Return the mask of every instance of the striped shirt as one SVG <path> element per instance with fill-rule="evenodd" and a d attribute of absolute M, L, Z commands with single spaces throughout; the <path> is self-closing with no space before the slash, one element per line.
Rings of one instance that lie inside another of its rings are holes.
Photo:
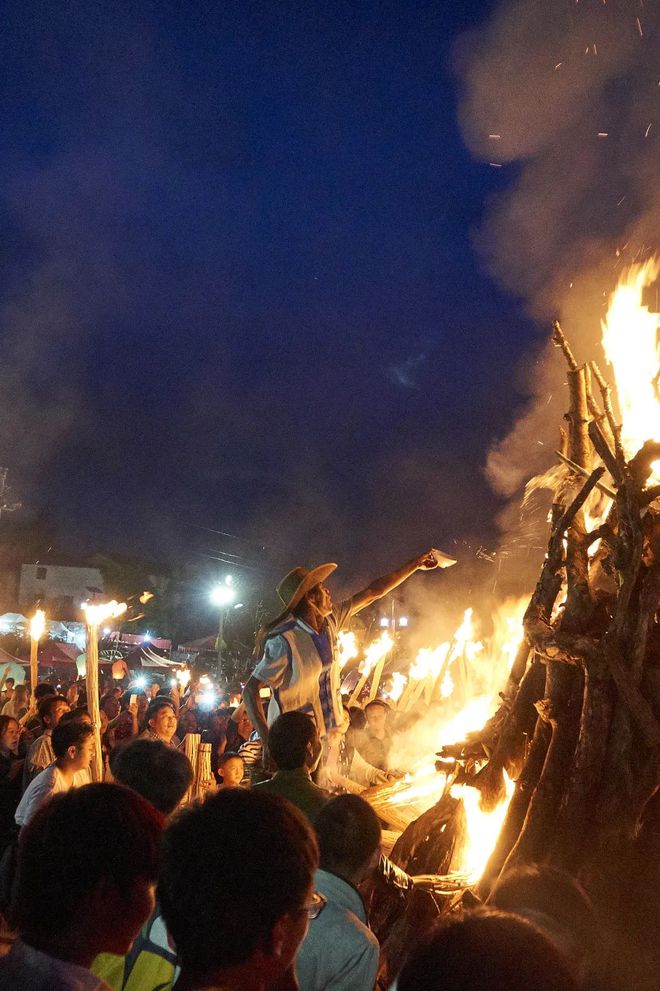
<path fill-rule="evenodd" d="M 254 671 L 255 678 L 271 687 L 272 691 L 267 720 L 270 726 L 282 712 L 295 710 L 305 712 L 314 718 L 320 737 L 338 728 L 345 730 L 347 723 L 340 696 L 340 674 L 337 653 L 337 639 L 339 631 L 348 623 L 355 611 L 350 599 L 335 607 L 324 623 L 322 630 L 318 632 L 296 617 L 290 616 L 268 634 L 265 640 L 262 656 Z"/>

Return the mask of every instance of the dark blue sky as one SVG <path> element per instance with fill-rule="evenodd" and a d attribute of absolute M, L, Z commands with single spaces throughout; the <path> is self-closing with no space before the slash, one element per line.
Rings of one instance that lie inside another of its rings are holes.
<path fill-rule="evenodd" d="M 503 298 L 484 273 L 470 241 L 490 195 L 507 183 L 507 172 L 470 159 L 459 134 L 450 54 L 457 36 L 489 15 L 491 2 L 173 3 L 22 3 L 6 4 L 0 50 L 3 67 L 0 214 L 0 386 L 3 411 L 0 452 L 29 511 L 48 510 L 69 541 L 165 556 L 200 543 L 190 522 L 272 542 L 282 563 L 339 556 L 356 575 L 424 548 L 470 537 L 493 539 L 496 503 L 481 470 L 489 443 L 506 431 L 516 413 L 515 364 L 536 334 L 516 300 Z"/>

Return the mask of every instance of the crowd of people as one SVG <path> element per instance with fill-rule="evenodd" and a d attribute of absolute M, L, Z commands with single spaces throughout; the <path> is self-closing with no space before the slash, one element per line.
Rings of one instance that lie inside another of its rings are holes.
<path fill-rule="evenodd" d="M 0 806 L 2 817 L 0 905 L 5 916 L 8 954 L 0 959 L 1 988 L 159 991 L 216 988 L 244 991 L 372 991 L 383 976 L 378 940 L 369 927 L 369 884 L 381 861 L 381 823 L 368 802 L 319 773 L 325 750 L 314 719 L 297 709 L 280 714 L 269 728 L 266 770 L 263 749 L 244 706 L 207 708 L 194 684 L 182 699 L 155 679 L 144 693 L 107 684 L 100 701 L 105 759 L 105 783 L 92 785 L 89 772 L 94 737 L 82 681 L 58 694 L 51 685 L 38 685 L 36 718 L 29 707 L 22 717 L 0 716 Z M 524 987 L 511 979 L 518 972 L 540 989 L 573 989 L 584 975 L 592 924 L 589 903 L 570 881 L 569 896 L 554 899 L 560 905 L 573 901 L 574 917 L 540 921 L 539 893 L 566 880 L 536 876 L 502 889 L 491 907 L 429 934 L 395 979 L 397 991 L 441 988 L 429 976 L 451 964 L 455 988 Z M 346 741 L 366 765 L 388 773 L 388 703 L 378 700 L 351 711 Z M 180 806 L 192 783 L 192 769 L 180 743 L 194 731 L 213 743 L 213 780 L 205 802 Z M 473 941 L 473 966 L 489 969 L 501 954 L 501 984 L 472 984 L 470 975 L 457 976 L 456 948 Z M 259 742 L 257 759 L 246 761 L 240 750 Z M 576 941 L 576 919 L 581 919 L 580 941 Z"/>
<path fill-rule="evenodd" d="M 346 617 L 418 569 L 433 566 L 427 554 L 336 608 L 324 583 L 329 567 L 298 569 L 280 587 L 285 611 L 260 638 L 255 671 L 238 706 L 220 697 L 214 705 L 194 678 L 184 694 L 155 678 L 145 690 L 107 682 L 100 697 L 100 726 L 92 726 L 84 681 L 60 687 L 42 683 L 5 713 L 21 685 L 6 684 L 0 717 L 0 911 L 4 925 L 0 985 L 3 991 L 369 991 L 391 987 L 395 991 L 572 991 L 592 987 L 597 928 L 593 908 L 576 880 L 538 866 L 503 876 L 486 907 L 459 910 L 412 935 L 404 953 L 386 954 L 371 926 L 378 880 L 387 873 L 380 819 L 361 791 L 391 778 L 388 704 L 380 698 L 348 710 L 338 687 L 334 634 Z M 194 771 L 185 750 L 186 736 L 195 733 L 211 745 L 211 775 L 200 798 L 190 799 Z M 103 781 L 92 783 L 89 773 L 98 730 L 103 748 Z M 271 688 L 267 714 L 262 710 L 263 686 Z"/>

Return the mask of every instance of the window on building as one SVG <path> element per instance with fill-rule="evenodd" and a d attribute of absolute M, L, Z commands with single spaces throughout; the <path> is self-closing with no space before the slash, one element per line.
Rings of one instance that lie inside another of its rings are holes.
<path fill-rule="evenodd" d="M 46 580 L 47 568 L 43 566 L 38 566 L 36 569 L 36 580 Z"/>

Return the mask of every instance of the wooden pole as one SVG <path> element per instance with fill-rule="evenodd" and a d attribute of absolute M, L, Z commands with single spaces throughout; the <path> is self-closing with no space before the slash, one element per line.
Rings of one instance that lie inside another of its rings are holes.
<path fill-rule="evenodd" d="M 375 699 L 383 671 L 386 659 L 386 655 L 384 655 L 379 660 L 375 666 L 368 699 L 369 703 Z"/>
<path fill-rule="evenodd" d="M 31 637 L 30 656 L 30 676 L 31 690 L 33 702 L 35 701 L 35 691 L 38 681 L 38 639 L 34 637 Z"/>
<path fill-rule="evenodd" d="M 367 673 L 361 675 L 353 692 L 350 697 L 347 705 L 349 708 L 355 704 L 364 688 L 370 672 L 368 670 Z"/>
<path fill-rule="evenodd" d="M 98 625 L 87 625 L 86 663 L 86 682 L 88 710 L 93 723 L 94 739 L 94 753 L 90 767 L 93 782 L 101 782 L 103 777 L 103 769 L 100 727 L 99 682 L 98 633 Z"/>
<path fill-rule="evenodd" d="M 45 615 L 43 610 L 37 609 L 31 620 L 30 625 L 31 646 L 30 653 L 30 675 L 32 699 L 36 703 L 35 694 L 38 678 L 38 644 L 39 640 L 45 631 Z"/>

